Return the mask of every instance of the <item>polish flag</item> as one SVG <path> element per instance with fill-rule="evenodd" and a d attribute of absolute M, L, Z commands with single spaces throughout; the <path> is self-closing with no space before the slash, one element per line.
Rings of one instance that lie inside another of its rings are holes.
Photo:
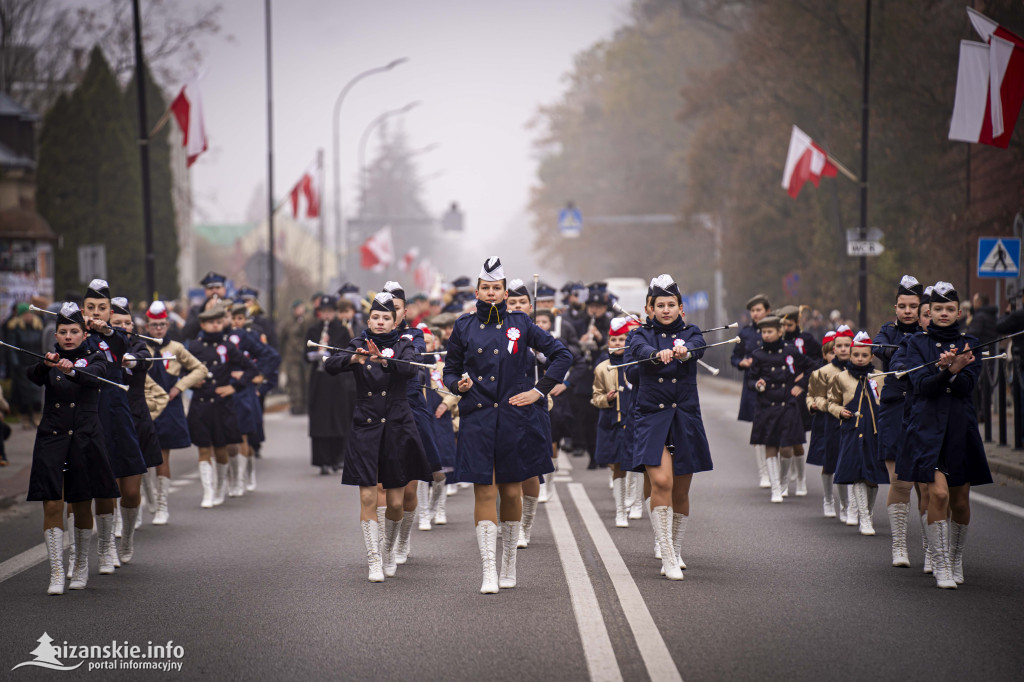
<path fill-rule="evenodd" d="M 434 283 L 436 277 L 436 273 L 429 259 L 424 258 L 417 266 L 414 271 L 414 278 L 417 288 L 423 291 L 428 290 Z"/>
<path fill-rule="evenodd" d="M 961 41 L 956 93 L 949 139 L 990 145 L 1002 148 L 1008 147 L 1024 98 L 1024 40 L 975 10 L 968 8 L 968 15 L 974 28 L 984 42 Z"/>
<path fill-rule="evenodd" d="M 399 264 L 399 269 L 403 272 L 408 272 L 419 255 L 419 248 L 414 246 L 415 247 L 410 248 L 403 257 Z"/>
<path fill-rule="evenodd" d="M 203 119 L 201 94 L 199 89 L 197 80 L 192 80 L 184 85 L 176 98 L 172 101 L 170 108 L 183 134 L 183 145 L 186 149 L 187 157 L 187 167 L 191 166 L 201 153 L 205 152 L 208 147 Z"/>
<path fill-rule="evenodd" d="M 384 226 L 379 231 L 372 235 L 360 246 L 361 260 L 361 267 L 375 272 L 383 272 L 394 262 L 392 233 L 391 226 Z"/>
<path fill-rule="evenodd" d="M 302 198 L 305 198 L 306 209 L 304 214 L 305 218 L 316 218 L 320 216 L 320 206 L 322 183 L 322 170 L 317 161 L 306 171 L 290 192 L 290 198 L 293 216 L 297 218 L 301 215 L 299 205 Z"/>
<path fill-rule="evenodd" d="M 809 180 L 818 188 L 821 176 L 835 177 L 837 173 L 837 168 L 829 159 L 827 154 L 805 133 L 794 125 L 785 166 L 782 186 L 794 200 L 798 195 L 804 183 Z"/>

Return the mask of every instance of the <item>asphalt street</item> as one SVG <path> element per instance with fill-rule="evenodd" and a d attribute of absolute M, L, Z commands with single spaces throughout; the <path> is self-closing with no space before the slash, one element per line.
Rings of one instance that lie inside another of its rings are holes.
<path fill-rule="evenodd" d="M 966 584 L 956 591 L 938 590 L 932 577 L 921 573 L 920 526 L 910 524 L 911 569 L 892 569 L 883 491 L 875 506 L 875 538 L 822 517 L 819 470 L 808 466 L 809 496 L 770 505 L 768 491 L 757 489 L 748 425 L 735 422 L 737 395 L 729 385 L 716 381 L 702 385 L 702 404 L 716 469 L 693 480 L 690 524 L 682 552 L 688 566 L 682 583 L 661 579 L 648 519 L 616 529 L 607 471 L 586 471 L 583 460 L 569 458 L 574 470 L 557 478 L 558 500 L 540 507 L 530 548 L 519 553 L 518 588 L 480 596 L 480 565 L 473 528 L 471 489 L 448 498 L 448 525 L 413 533 L 410 561 L 382 584 L 369 584 L 358 520 L 358 492 L 311 468 L 305 418 L 268 414 L 266 455 L 259 462 L 257 491 L 213 509 L 201 509 L 194 451 L 174 451 L 170 526 L 144 526 L 136 535 L 136 559 L 112 576 L 98 576 L 94 540 L 88 589 L 48 597 L 40 503 L 16 505 L 0 514 L 0 679 L 54 679 L 55 671 L 26 665 L 45 631 L 56 645 L 173 644 L 181 670 L 162 672 L 135 669 L 89 670 L 96 662 L 133 663 L 108 657 L 58 656 L 61 666 L 83 665 L 61 677 L 216 679 L 617 680 L 1022 679 L 1024 620 L 1024 488 L 995 484 L 977 490 L 965 559 Z"/>

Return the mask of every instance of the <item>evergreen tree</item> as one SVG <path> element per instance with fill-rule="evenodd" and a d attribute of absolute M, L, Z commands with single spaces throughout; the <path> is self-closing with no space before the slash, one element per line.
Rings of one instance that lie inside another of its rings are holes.
<path fill-rule="evenodd" d="M 171 172 L 169 135 L 173 122 L 169 123 L 149 139 L 150 194 L 155 260 L 155 283 L 157 296 L 164 299 L 172 299 L 178 296 L 178 273 L 177 262 L 179 251 L 173 196 L 173 180 Z M 147 130 L 152 130 L 168 106 L 160 87 L 155 81 L 148 64 L 144 64 L 144 77 L 146 84 Z M 126 116 L 130 119 L 132 135 L 138 135 L 137 87 L 134 76 L 127 86 L 124 96 Z M 140 168 L 138 154 L 135 154 L 135 167 Z M 140 183 L 137 189 L 141 198 L 141 170 L 139 170 Z"/>

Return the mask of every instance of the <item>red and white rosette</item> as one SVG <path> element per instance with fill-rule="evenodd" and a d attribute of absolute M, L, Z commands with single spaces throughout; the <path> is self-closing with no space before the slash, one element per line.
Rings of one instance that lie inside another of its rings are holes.
<path fill-rule="evenodd" d="M 100 340 L 98 345 L 99 349 L 103 352 L 108 362 L 115 362 L 114 358 L 109 346 L 106 341 Z"/>
<path fill-rule="evenodd" d="M 386 358 L 392 358 L 396 355 L 392 348 L 386 348 L 381 351 L 381 355 Z"/>
<path fill-rule="evenodd" d="M 83 368 L 87 366 L 88 362 L 86 358 L 78 358 L 74 363 L 74 367 L 79 368 Z"/>
<path fill-rule="evenodd" d="M 506 331 L 506 335 L 509 340 L 508 351 L 511 354 L 516 354 L 518 351 L 518 340 L 521 335 L 521 331 L 517 328 L 511 327 Z"/>
<path fill-rule="evenodd" d="M 164 359 L 163 365 L 164 363 L 165 370 L 169 370 L 169 365 L 171 360 L 175 358 L 174 354 L 169 351 L 164 351 L 162 355 Z"/>
<path fill-rule="evenodd" d="M 227 363 L 227 348 L 224 344 L 220 344 L 216 347 L 216 351 L 222 363 Z"/>
<path fill-rule="evenodd" d="M 874 379 L 869 379 L 868 382 L 874 396 L 876 403 L 880 398 L 880 393 L 878 387 L 877 381 Z"/>
<path fill-rule="evenodd" d="M 805 340 L 801 337 L 796 337 L 794 340 L 794 344 L 801 353 L 802 354 L 806 354 L 805 347 Z"/>
<path fill-rule="evenodd" d="M 792 374 L 795 374 L 795 364 L 794 359 L 792 355 L 787 355 L 786 360 L 786 364 Z"/>

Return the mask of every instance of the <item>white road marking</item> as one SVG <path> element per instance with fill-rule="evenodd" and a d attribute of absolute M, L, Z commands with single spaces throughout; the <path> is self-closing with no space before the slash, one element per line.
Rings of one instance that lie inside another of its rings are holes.
<path fill-rule="evenodd" d="M 637 646 L 651 679 L 656 682 L 664 680 L 682 681 L 681 675 L 632 577 L 611 537 L 581 483 L 568 484 L 569 491 L 613 584 L 621 606 L 636 640 Z"/>
<path fill-rule="evenodd" d="M 0 564 L 0 583 L 44 561 L 48 561 L 48 551 L 45 543 L 41 543 L 5 561 Z M 68 547 L 73 533 L 65 530 L 64 537 L 64 549 Z"/>
<path fill-rule="evenodd" d="M 199 474 L 198 470 L 178 477 L 178 479 L 187 479 L 194 480 L 199 478 Z"/>
<path fill-rule="evenodd" d="M 595 681 L 620 682 L 622 677 L 596 595 L 563 507 L 558 497 L 553 497 L 546 505 L 547 514 L 569 589 L 570 597 L 582 644 L 590 679 Z"/>
<path fill-rule="evenodd" d="M 981 503 L 982 505 L 990 507 L 1019 518 L 1024 519 L 1024 508 L 983 494 L 977 493 L 972 490 L 969 496 L 970 501 Z"/>

